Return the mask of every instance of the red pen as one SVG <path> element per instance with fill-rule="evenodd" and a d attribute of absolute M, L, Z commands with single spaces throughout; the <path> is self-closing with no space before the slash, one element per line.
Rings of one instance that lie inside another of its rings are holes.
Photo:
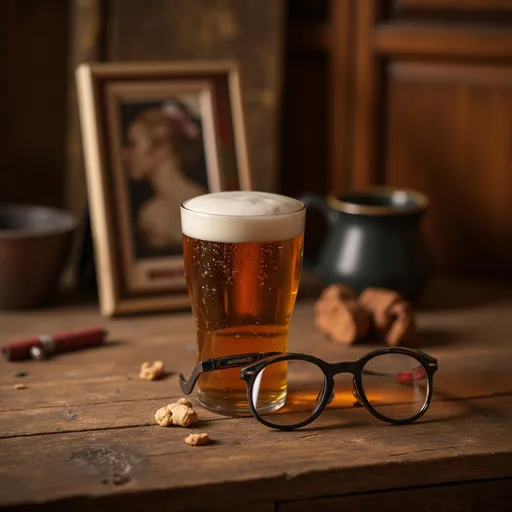
<path fill-rule="evenodd" d="M 90 328 L 61 332 L 53 334 L 44 334 L 24 339 L 13 341 L 6 344 L 2 348 L 2 353 L 8 361 L 13 361 L 31 358 L 36 360 L 45 358 L 53 354 L 84 348 L 100 345 L 105 341 L 107 331 L 100 327 L 94 327 Z"/>

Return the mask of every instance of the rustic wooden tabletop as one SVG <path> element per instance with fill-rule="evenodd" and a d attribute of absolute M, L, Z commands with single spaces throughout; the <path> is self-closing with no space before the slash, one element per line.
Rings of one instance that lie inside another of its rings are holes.
<path fill-rule="evenodd" d="M 201 421 L 195 431 L 207 431 L 216 443 L 196 449 L 183 443 L 189 430 L 157 427 L 153 419 L 155 410 L 180 396 L 176 374 L 153 383 L 137 380 L 141 361 L 163 359 L 169 370 L 188 373 L 195 362 L 194 324 L 190 313 L 167 314 L 107 320 L 100 318 L 94 305 L 72 304 L 35 312 L 0 314 L 2 342 L 32 334 L 100 324 L 110 331 L 110 342 L 104 347 L 60 355 L 43 362 L 0 363 L 0 506 L 10 510 L 111 510 L 118 506 L 126 510 L 205 510 L 209 509 L 294 512 L 320 506 L 320 510 L 337 510 L 346 505 L 362 511 L 378 502 L 380 511 L 396 510 L 397 496 L 402 507 L 414 506 L 414 511 L 437 510 L 436 504 L 454 502 L 462 510 L 486 505 L 488 510 L 509 510 L 501 503 L 511 497 L 512 468 L 512 287 L 445 282 L 432 285 L 418 312 L 420 331 L 418 346 L 439 359 L 434 400 L 426 416 L 416 424 L 396 427 L 380 422 L 363 409 L 354 408 L 342 391 L 349 381 L 337 381 L 338 394 L 328 410 L 311 426 L 291 433 L 270 430 L 250 418 L 226 418 L 197 407 Z M 330 361 L 353 360 L 376 346 L 369 345 L 346 348 L 329 343 L 314 329 L 312 299 L 298 301 L 292 324 L 289 350 L 311 353 Z M 29 373 L 23 378 L 13 376 L 20 369 Z M 19 391 L 13 387 L 20 382 L 27 387 Z"/>

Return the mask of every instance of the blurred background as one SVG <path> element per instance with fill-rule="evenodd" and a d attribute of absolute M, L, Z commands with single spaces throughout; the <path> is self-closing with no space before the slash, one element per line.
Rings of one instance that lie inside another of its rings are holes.
<path fill-rule="evenodd" d="M 445 274 L 478 277 L 510 278 L 512 274 L 512 0 L 48 0 L 2 0 L 0 7 L 0 114 L 4 127 L 0 141 L 0 203 L 17 202 L 60 206 L 79 214 L 84 208 L 86 195 L 73 70 L 80 62 L 236 58 L 241 65 L 247 134 L 255 188 L 298 196 L 305 192 L 339 193 L 373 184 L 386 184 L 420 190 L 432 201 L 425 222 L 427 239 L 436 269 Z"/>

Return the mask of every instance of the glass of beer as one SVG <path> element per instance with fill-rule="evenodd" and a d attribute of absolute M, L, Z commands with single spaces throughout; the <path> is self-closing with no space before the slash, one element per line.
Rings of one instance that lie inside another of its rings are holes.
<path fill-rule="evenodd" d="M 181 216 L 185 267 L 188 289 L 197 330 L 197 361 L 218 357 L 257 352 L 287 351 L 287 337 L 299 283 L 302 257 L 305 207 L 300 201 L 281 195 L 259 192 L 238 191 L 207 194 L 185 201 L 181 208 Z M 240 378 L 240 368 L 205 373 L 200 377 L 198 395 L 200 403 L 208 409 L 225 414 L 246 413 L 248 409 L 246 386 Z M 286 364 L 276 366 L 273 377 L 265 379 L 265 389 L 260 389 L 260 398 L 266 403 L 261 405 L 269 412 L 282 406 L 286 398 Z"/>

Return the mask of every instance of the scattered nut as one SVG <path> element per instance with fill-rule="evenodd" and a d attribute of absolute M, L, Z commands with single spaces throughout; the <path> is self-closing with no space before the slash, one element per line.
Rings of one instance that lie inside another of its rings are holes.
<path fill-rule="evenodd" d="M 144 380 L 152 381 L 157 379 L 163 375 L 164 365 L 162 361 L 155 361 L 152 363 L 146 361 L 142 363 L 139 375 L 139 379 Z"/>
<path fill-rule="evenodd" d="M 315 321 L 316 326 L 333 340 L 343 344 L 351 344 L 365 336 L 370 327 L 370 316 L 366 310 L 355 300 L 355 294 L 350 288 L 340 285 L 332 285 L 325 289 L 315 305 L 316 314 Z"/>
<path fill-rule="evenodd" d="M 185 405 L 191 408 L 193 408 L 193 405 L 188 399 L 184 398 L 180 398 L 177 402 L 178 404 Z"/>
<path fill-rule="evenodd" d="M 23 384 L 19 383 L 14 385 L 14 389 L 19 390 L 27 389 L 25 388 L 27 387 Z"/>
<path fill-rule="evenodd" d="M 12 373 L 15 378 L 21 378 L 26 376 L 29 374 L 25 371 L 17 371 Z"/>
<path fill-rule="evenodd" d="M 198 417 L 196 411 L 192 408 L 185 405 L 176 403 L 171 404 L 167 405 L 167 409 L 172 413 L 172 419 L 171 417 L 172 424 L 178 426 L 187 427 L 194 423 L 198 422 Z"/>
<path fill-rule="evenodd" d="M 155 419 L 158 425 L 165 427 L 172 425 L 184 427 L 187 427 L 198 421 L 198 417 L 196 411 L 191 407 L 182 403 L 172 403 L 156 411 L 155 415 Z"/>
<path fill-rule="evenodd" d="M 200 433 L 198 434 L 189 434 L 185 439 L 185 443 L 186 443 L 191 446 L 199 446 L 208 444 L 212 441 L 207 433 Z"/>
<path fill-rule="evenodd" d="M 159 409 L 158 409 L 155 414 L 155 419 L 158 425 L 165 427 L 167 427 L 172 424 L 172 412 L 167 409 L 167 407 L 163 407 Z"/>

